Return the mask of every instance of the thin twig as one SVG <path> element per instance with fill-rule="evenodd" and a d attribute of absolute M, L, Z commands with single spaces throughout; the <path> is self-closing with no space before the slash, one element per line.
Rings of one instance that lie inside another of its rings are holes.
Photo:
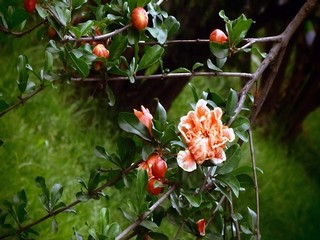
<path fill-rule="evenodd" d="M 206 223 L 206 226 L 205 227 L 209 226 L 209 225 L 214 218 L 215 217 L 215 213 L 216 213 L 226 197 L 227 196 L 223 195 L 215 208 L 212 212 L 209 218 Z"/>
<path fill-rule="evenodd" d="M 130 24 L 127 25 L 119 29 L 117 29 L 112 32 L 105 34 L 97 36 L 89 37 L 82 37 L 77 39 L 77 38 L 67 35 L 62 40 L 61 42 L 70 42 L 74 41 L 85 42 L 93 41 L 98 40 L 96 41 L 108 39 L 109 38 L 124 31 L 132 25 Z"/>
<path fill-rule="evenodd" d="M 15 234 L 16 236 L 25 231 L 42 222 L 63 212 L 69 209 L 82 202 L 82 201 L 78 200 L 78 199 L 64 207 L 58 209 L 54 211 L 31 223 L 18 229 Z M 90 199 L 100 192 L 104 189 L 108 187 L 113 185 L 122 178 L 123 175 L 127 174 L 138 166 L 143 160 L 139 160 L 141 161 L 136 162 L 127 168 L 122 171 L 117 175 L 90 193 L 89 197 Z M 13 235 L 3 235 L 5 236 L 0 236 L 0 239 L 4 239 Z"/>
<path fill-rule="evenodd" d="M 27 34 L 31 32 L 43 24 L 46 23 L 47 20 L 44 20 L 38 23 L 34 26 L 27 30 L 23 32 L 17 32 L 6 29 L 1 26 L 0 27 L 0 31 L 5 32 L 3 33 L 14 35 L 12 36 L 20 37 Z"/>
<path fill-rule="evenodd" d="M 229 196 L 231 200 L 229 203 L 229 206 L 231 218 L 231 229 L 233 234 L 233 229 L 232 225 L 234 222 L 236 233 L 236 239 L 239 240 L 240 240 L 240 231 L 239 224 L 237 220 L 233 218 L 234 212 L 234 210 L 232 202 L 233 202 L 232 199 L 232 193 L 230 190 Z"/>
<path fill-rule="evenodd" d="M 252 132 L 250 128 L 248 131 L 249 136 L 249 140 L 251 159 L 253 171 L 253 176 L 255 192 L 256 204 L 256 232 L 255 230 L 256 236 L 256 240 L 259 240 L 260 238 L 260 213 L 259 194 L 258 181 L 257 177 L 256 164 L 254 150 L 253 143 Z"/>
<path fill-rule="evenodd" d="M 186 73 L 171 73 L 157 74 L 146 76 L 143 75 L 139 76 L 135 76 L 136 81 L 137 80 L 148 80 L 157 79 L 176 78 L 194 77 L 197 76 L 212 76 L 233 77 L 252 78 L 253 75 L 251 73 L 231 72 L 188 72 Z M 101 78 L 71 78 L 71 81 L 79 81 L 88 82 L 97 81 L 101 81 Z M 108 81 L 119 81 L 128 80 L 127 76 L 119 76 L 117 77 L 111 77 L 105 79 Z"/>
<path fill-rule="evenodd" d="M 243 40 L 248 43 L 246 43 L 246 44 L 236 50 L 242 50 L 249 47 L 254 44 L 256 43 L 267 42 L 280 42 L 281 40 L 281 35 L 277 35 L 277 36 L 264 37 L 258 38 L 247 38 Z"/>
<path fill-rule="evenodd" d="M 171 193 L 175 190 L 176 186 L 177 185 L 172 185 L 169 190 L 160 197 L 149 209 L 149 211 L 145 212 L 134 222 L 130 225 L 115 238 L 117 240 L 125 239 L 123 238 L 131 231 L 140 225 L 142 221 L 146 219 L 162 202 L 168 198 Z"/>
<path fill-rule="evenodd" d="M 2 111 L 0 113 L 0 118 L 4 115 L 10 111 L 23 104 L 31 98 L 40 92 L 45 88 L 42 84 L 41 86 L 36 89 L 31 93 L 28 95 L 24 97 L 19 97 L 19 101 Z"/>

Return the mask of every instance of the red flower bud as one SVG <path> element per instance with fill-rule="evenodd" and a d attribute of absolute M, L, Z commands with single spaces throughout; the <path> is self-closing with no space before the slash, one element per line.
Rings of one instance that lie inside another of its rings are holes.
<path fill-rule="evenodd" d="M 143 111 L 139 111 L 135 109 L 134 110 L 134 114 L 139 120 L 142 124 L 146 126 L 151 136 L 152 136 L 152 121 L 153 117 L 150 113 L 149 109 L 145 108 L 143 107 L 145 106 L 141 106 L 141 110 Z"/>
<path fill-rule="evenodd" d="M 228 39 L 224 32 L 219 29 L 216 29 L 212 31 L 210 35 L 210 42 L 215 42 L 221 44 L 225 43 Z"/>
<path fill-rule="evenodd" d="M 197 225 L 200 236 L 205 236 L 206 221 L 205 219 L 201 219 L 197 221 Z"/>

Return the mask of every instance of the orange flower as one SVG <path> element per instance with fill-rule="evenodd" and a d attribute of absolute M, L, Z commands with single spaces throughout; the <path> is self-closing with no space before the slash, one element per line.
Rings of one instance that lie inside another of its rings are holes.
<path fill-rule="evenodd" d="M 205 219 L 201 219 L 197 221 L 197 225 L 200 236 L 205 236 L 206 221 Z"/>
<path fill-rule="evenodd" d="M 177 159 L 178 165 L 186 171 L 190 172 L 196 169 L 196 164 L 202 164 L 205 160 L 212 160 L 215 164 L 219 164 L 226 160 L 226 156 L 223 149 L 226 147 L 227 142 L 232 142 L 235 138 L 233 129 L 223 125 L 221 120 L 222 114 L 221 108 L 217 107 L 212 110 L 208 109 L 206 100 L 200 99 L 198 102 L 194 111 L 189 111 L 189 113 L 181 118 L 178 128 L 181 133 L 183 138 L 187 145 L 187 149 L 178 153 Z"/>
<path fill-rule="evenodd" d="M 139 111 L 135 109 L 134 110 L 134 114 L 139 120 L 142 124 L 146 126 L 151 136 L 152 136 L 152 121 L 153 117 L 150 113 L 150 112 L 148 108 L 144 108 L 144 106 L 141 106 L 141 110 L 143 111 Z"/>

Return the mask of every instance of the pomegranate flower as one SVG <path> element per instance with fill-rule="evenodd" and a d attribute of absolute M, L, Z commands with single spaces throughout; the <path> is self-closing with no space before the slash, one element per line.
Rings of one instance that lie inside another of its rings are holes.
<path fill-rule="evenodd" d="M 142 124 L 146 126 L 151 136 L 152 136 L 152 121 L 153 117 L 150 113 L 150 112 L 148 108 L 144 108 L 144 106 L 141 106 L 141 110 L 143 111 L 139 111 L 135 109 L 134 110 L 134 114 L 139 120 Z"/>
<path fill-rule="evenodd" d="M 155 164 L 157 162 L 162 160 L 159 154 L 155 153 L 153 154 L 151 154 L 148 158 L 148 159 L 141 163 L 138 168 L 141 169 L 143 169 L 147 171 L 148 177 L 149 178 L 154 177 L 152 172 L 152 168 L 153 164 Z"/>
<path fill-rule="evenodd" d="M 208 109 L 206 100 L 200 99 L 197 103 L 194 111 L 189 111 L 187 115 L 181 118 L 178 127 L 183 139 L 187 145 L 187 149 L 178 153 L 177 158 L 178 165 L 184 170 L 189 172 L 193 171 L 197 168 L 197 164 L 201 165 L 204 161 L 209 160 L 216 164 L 219 164 L 226 160 L 226 156 L 224 150 L 226 146 L 227 142 L 232 142 L 235 138 L 233 129 L 223 125 L 221 118 L 222 116 L 222 108 L 216 107 L 212 110 Z"/>

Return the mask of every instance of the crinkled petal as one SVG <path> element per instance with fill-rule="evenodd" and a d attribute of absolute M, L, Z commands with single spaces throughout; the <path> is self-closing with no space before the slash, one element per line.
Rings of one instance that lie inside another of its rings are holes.
<path fill-rule="evenodd" d="M 234 141 L 235 137 L 235 136 L 234 132 L 232 128 L 226 128 L 222 130 L 223 137 L 225 138 L 230 142 Z"/>
<path fill-rule="evenodd" d="M 189 151 L 190 150 L 187 150 L 183 151 L 179 151 L 177 157 L 177 162 L 179 166 L 180 167 L 184 170 L 188 172 L 190 172 L 194 171 L 197 167 L 196 163 L 192 157 L 192 156 Z"/>
<path fill-rule="evenodd" d="M 224 151 L 223 152 L 223 148 L 217 148 L 215 151 L 214 155 L 212 159 L 213 163 L 218 164 L 219 164 L 225 161 L 226 159 L 226 155 Z"/>

